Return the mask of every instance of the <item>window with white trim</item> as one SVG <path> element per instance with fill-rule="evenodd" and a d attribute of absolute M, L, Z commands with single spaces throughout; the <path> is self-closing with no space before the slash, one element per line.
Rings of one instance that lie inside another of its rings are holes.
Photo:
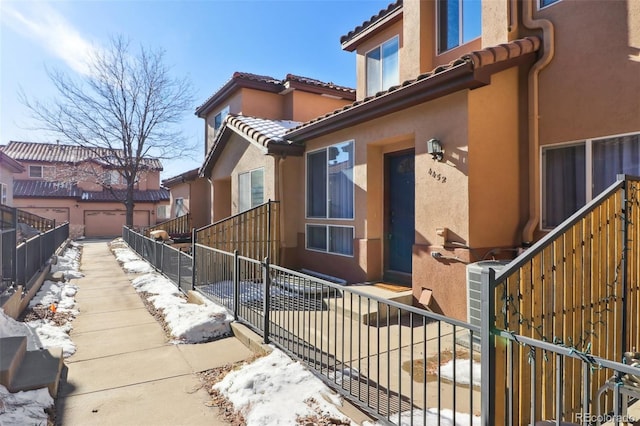
<path fill-rule="evenodd" d="M 381 91 L 387 90 L 392 86 L 399 84 L 399 37 L 396 36 L 366 53 L 366 90 L 367 96 L 371 96 Z"/>
<path fill-rule="evenodd" d="M 309 250 L 318 251 L 347 256 L 353 256 L 353 250 L 354 228 L 351 226 L 345 226 L 314 224 L 306 224 L 306 248 Z"/>
<path fill-rule="evenodd" d="M 264 168 L 260 168 L 247 172 L 238 174 L 239 183 L 238 194 L 239 202 L 238 204 L 239 212 L 245 211 L 264 203 Z"/>
<path fill-rule="evenodd" d="M 124 181 L 122 176 L 119 171 L 115 170 L 109 170 L 104 173 L 104 177 L 105 185 L 118 185 L 122 183 Z"/>
<path fill-rule="evenodd" d="M 481 0 L 438 0 L 437 6 L 438 24 L 437 28 L 438 44 L 438 52 L 441 53 L 452 49 L 481 36 Z"/>
<path fill-rule="evenodd" d="M 230 110 L 229 106 L 226 106 L 219 112 L 214 116 L 214 134 L 218 132 L 222 125 L 227 115 L 229 114 Z"/>
<path fill-rule="evenodd" d="M 354 141 L 348 141 L 315 151 L 307 153 L 307 186 L 306 190 L 307 198 L 307 218 L 340 219 L 354 219 L 354 184 L 353 179 L 354 157 Z"/>
<path fill-rule="evenodd" d="M 1 195 L 0 204 L 3 205 L 7 205 L 8 189 L 7 185 L 3 183 L 0 183 L 0 187 Z"/>
<path fill-rule="evenodd" d="M 543 8 L 551 5 L 560 1 L 561 0 L 539 0 L 539 8 Z"/>
<path fill-rule="evenodd" d="M 548 229 L 558 225 L 572 214 L 615 182 L 617 174 L 640 175 L 640 133 L 596 139 L 588 139 L 584 141 L 543 148 L 542 153 L 543 185 L 542 190 L 542 227 Z"/>
<path fill-rule="evenodd" d="M 55 174 L 55 166 L 29 165 L 29 178 L 53 178 Z"/>

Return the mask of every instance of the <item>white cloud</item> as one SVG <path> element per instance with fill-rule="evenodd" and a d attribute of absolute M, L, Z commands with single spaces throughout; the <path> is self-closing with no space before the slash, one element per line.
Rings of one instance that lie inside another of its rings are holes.
<path fill-rule="evenodd" d="M 87 62 L 91 57 L 95 47 L 86 39 L 56 10 L 45 2 L 12 2 L 0 0 L 1 16 L 4 25 L 11 27 L 14 31 L 32 39 L 41 45 L 53 55 L 61 59 L 73 70 L 82 74 L 88 74 Z M 20 6 L 23 10 L 18 10 L 16 6 Z"/>

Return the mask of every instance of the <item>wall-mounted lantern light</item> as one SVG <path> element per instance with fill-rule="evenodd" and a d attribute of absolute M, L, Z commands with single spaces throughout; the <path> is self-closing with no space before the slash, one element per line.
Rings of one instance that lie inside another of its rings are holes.
<path fill-rule="evenodd" d="M 437 161 L 442 161 L 443 159 L 443 152 L 442 147 L 439 140 L 435 138 L 433 138 L 427 141 L 427 145 L 428 153 L 431 154 L 433 159 Z"/>

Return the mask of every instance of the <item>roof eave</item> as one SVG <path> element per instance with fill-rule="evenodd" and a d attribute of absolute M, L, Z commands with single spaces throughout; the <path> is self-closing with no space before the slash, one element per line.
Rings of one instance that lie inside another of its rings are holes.
<path fill-rule="evenodd" d="M 267 146 L 267 152 L 269 155 L 284 156 L 302 156 L 305 151 L 305 147 L 299 144 L 279 143 L 269 143 Z"/>
<path fill-rule="evenodd" d="M 241 88 L 248 88 L 277 93 L 283 90 L 283 85 L 266 82 L 240 78 L 237 77 L 232 79 L 228 82 L 202 105 L 197 108 L 194 114 L 200 118 L 205 118 L 208 113 L 216 107 L 222 104 L 224 100 L 228 98 L 232 93 Z"/>
<path fill-rule="evenodd" d="M 353 52 L 361 42 L 368 38 L 375 32 L 382 28 L 397 22 L 403 16 L 403 8 L 401 4 L 396 10 L 370 25 L 343 42 L 341 44 L 342 49 L 351 52 Z"/>
<path fill-rule="evenodd" d="M 306 92 L 323 95 L 328 95 L 334 97 L 341 98 L 346 100 L 355 101 L 355 91 L 350 92 L 345 90 L 339 90 L 321 86 L 295 81 L 288 81 L 287 83 L 288 87 L 285 88 L 281 93 L 282 93 L 288 90 L 294 89 Z"/>

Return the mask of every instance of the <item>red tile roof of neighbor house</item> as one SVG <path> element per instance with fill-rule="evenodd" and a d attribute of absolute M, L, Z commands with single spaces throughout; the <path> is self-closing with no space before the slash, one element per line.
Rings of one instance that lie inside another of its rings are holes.
<path fill-rule="evenodd" d="M 232 133 L 238 134 L 245 137 L 256 145 L 263 149 L 265 153 L 278 153 L 292 155 L 301 155 L 304 149 L 302 145 L 292 144 L 282 136 L 290 129 L 298 126 L 301 122 L 286 120 L 272 120 L 240 115 L 230 114 L 226 118 L 213 143 L 212 147 L 209 151 L 202 166 L 199 170 L 199 175 L 204 177 L 204 173 L 211 168 L 221 153 Z"/>
<path fill-rule="evenodd" d="M 398 0 L 388 5 L 385 9 L 381 9 L 377 14 L 372 16 L 354 29 L 345 35 L 341 36 L 340 41 L 344 48 L 350 51 L 355 50 L 348 44 L 367 30 L 376 24 L 382 22 L 385 18 L 397 15 L 401 10 L 403 5 L 403 0 Z"/>
<path fill-rule="evenodd" d="M 540 38 L 532 36 L 469 53 L 446 65 L 439 66 L 431 71 L 375 94 L 313 119 L 287 132 L 284 137 L 296 142 L 325 134 L 360 123 L 464 89 L 471 89 L 490 84 L 491 74 L 518 64 L 532 58 L 539 49 L 541 44 Z"/>
<path fill-rule="evenodd" d="M 195 180 L 198 176 L 198 168 L 196 168 L 172 177 L 162 180 L 162 185 L 165 187 L 171 187 L 178 184 L 183 183 L 187 181 Z"/>
<path fill-rule="evenodd" d="M 196 109 L 195 113 L 198 117 L 202 118 L 223 101 L 234 91 L 241 87 L 250 88 L 275 93 L 280 93 L 292 88 L 304 91 L 335 96 L 350 100 L 355 99 L 355 90 L 349 87 L 337 85 L 331 82 L 324 82 L 315 79 L 289 74 L 283 80 L 279 80 L 274 77 L 242 72 L 235 72 L 232 76 L 226 83 L 199 106 Z"/>
<path fill-rule="evenodd" d="M 1 151 L 18 161 L 27 161 L 57 163 L 77 163 L 87 161 L 95 161 L 105 163 L 110 163 L 100 160 L 118 155 L 124 155 L 124 150 L 118 150 L 113 151 L 105 148 L 91 148 L 75 145 L 69 145 L 54 143 L 38 143 L 32 142 L 10 141 L 8 145 L 0 147 Z M 147 167 L 153 170 L 162 170 L 162 166 L 159 160 L 154 158 L 144 158 L 142 164 Z"/>
<path fill-rule="evenodd" d="M 125 196 L 125 190 L 116 190 L 117 198 L 108 190 L 98 191 L 84 191 L 75 184 L 67 184 L 58 182 L 39 180 L 15 180 L 13 186 L 13 194 L 14 198 L 71 198 L 80 201 L 88 201 L 105 202 L 123 200 Z M 157 202 L 169 200 L 169 191 L 162 188 L 158 190 L 134 190 L 134 202 Z"/>

